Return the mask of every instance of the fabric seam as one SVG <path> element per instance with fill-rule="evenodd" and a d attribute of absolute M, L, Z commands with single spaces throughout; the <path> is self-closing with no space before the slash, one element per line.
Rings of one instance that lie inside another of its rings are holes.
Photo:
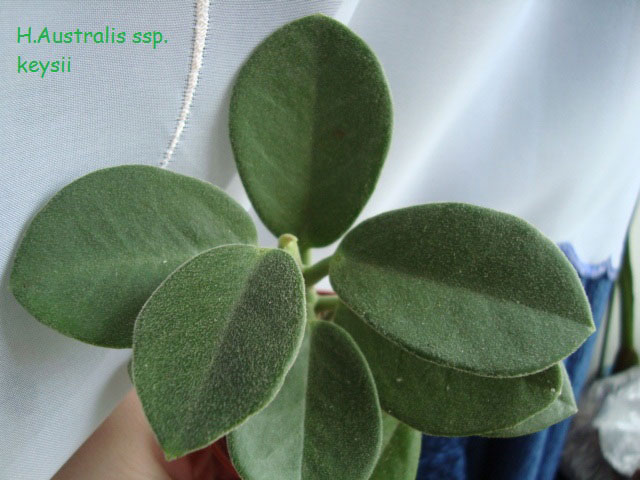
<path fill-rule="evenodd" d="M 196 20 L 194 30 L 194 37 L 191 62 L 189 72 L 187 79 L 187 84 L 177 124 L 166 151 L 163 159 L 160 163 L 160 167 L 164 168 L 168 167 L 186 125 L 186 121 L 190 111 L 202 64 L 205 45 L 209 22 L 209 12 L 210 0 L 196 0 Z"/>

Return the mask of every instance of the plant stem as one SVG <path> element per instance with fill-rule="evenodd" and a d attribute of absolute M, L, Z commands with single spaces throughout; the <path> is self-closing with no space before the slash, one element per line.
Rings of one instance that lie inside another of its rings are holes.
<path fill-rule="evenodd" d="M 306 288 L 305 291 L 306 302 L 307 316 L 307 321 L 311 321 L 316 319 L 316 311 L 315 307 L 318 297 L 317 293 L 314 288 Z"/>
<path fill-rule="evenodd" d="M 634 307 L 633 280 L 631 265 L 629 242 L 629 236 L 627 238 L 619 282 L 621 297 L 621 345 L 616 357 L 614 368 L 614 372 L 622 371 L 633 366 L 638 365 L 639 361 L 638 355 L 634 347 Z"/>
<path fill-rule="evenodd" d="M 631 349 L 634 349 L 634 304 L 633 283 L 629 245 L 628 237 L 627 239 L 621 273 L 620 283 L 622 315 L 621 346 Z"/>
<path fill-rule="evenodd" d="M 324 259 L 311 266 L 303 268 L 303 275 L 305 282 L 306 287 L 308 288 L 315 284 L 323 278 L 328 275 L 329 271 L 329 264 L 332 257 L 328 257 Z"/>
<path fill-rule="evenodd" d="M 298 246 L 298 239 L 294 235 L 286 233 L 280 236 L 278 240 L 278 248 L 282 249 L 292 255 L 298 265 L 302 268 L 302 260 Z"/>
<path fill-rule="evenodd" d="M 311 248 L 306 248 L 302 247 L 301 249 L 300 247 L 300 253 L 302 261 L 302 265 L 305 266 L 309 266 L 311 263 Z"/>
<path fill-rule="evenodd" d="M 333 310 L 338 307 L 339 301 L 339 297 L 336 295 L 319 295 L 315 305 L 315 311 L 320 312 L 329 310 Z"/>

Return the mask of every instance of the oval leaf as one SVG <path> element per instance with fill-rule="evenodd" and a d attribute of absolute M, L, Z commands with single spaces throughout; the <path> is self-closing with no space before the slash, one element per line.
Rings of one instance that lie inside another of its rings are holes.
<path fill-rule="evenodd" d="M 279 390 L 300 346 L 303 334 L 305 316 L 304 289 L 301 273 L 293 258 L 282 250 L 271 250 L 242 245 L 216 247 L 196 257 L 174 272 L 153 294 L 142 310 L 135 324 L 133 350 L 133 379 L 145 413 L 168 459 L 176 458 L 212 443 L 268 404 Z"/>
<path fill-rule="evenodd" d="M 367 220 L 354 229 L 343 239 L 329 266 L 332 286 L 348 306 L 381 334 L 421 357 L 442 365 L 490 377 L 509 377 L 529 374 L 547 368 L 573 352 L 595 329 L 587 299 L 575 270 L 559 249 L 548 239 L 526 222 L 511 215 L 466 204 L 445 203 L 418 206 L 389 212 Z"/>
<path fill-rule="evenodd" d="M 383 414 L 383 442 L 380 456 L 370 480 L 415 480 L 417 472 L 420 455 L 421 441 L 422 436 L 420 432 L 411 428 L 387 414 Z"/>
<path fill-rule="evenodd" d="M 266 408 L 229 435 L 229 449 L 234 465 L 244 480 L 274 479 L 285 480 L 313 479 L 317 480 L 343 478 L 353 480 L 368 479 L 377 458 L 381 441 L 381 428 L 380 409 L 372 376 L 361 353 L 353 341 L 341 328 L 326 322 L 311 321 L 297 359 L 276 399 Z"/>
<path fill-rule="evenodd" d="M 373 191 L 389 145 L 391 129 L 391 100 L 382 70 L 374 55 L 360 38 L 339 22 L 321 15 L 313 15 L 293 22 L 279 29 L 258 46 L 240 71 L 233 90 L 230 109 L 230 138 L 241 179 L 258 214 L 268 228 L 277 236 L 286 233 L 295 233 L 303 247 L 327 245 L 340 237 L 353 222 Z"/>
<path fill-rule="evenodd" d="M 531 434 L 549 427 L 575 414 L 578 410 L 569 378 L 564 364 L 559 362 L 562 372 L 562 384 L 560 396 L 548 407 L 545 409 L 513 427 L 488 433 L 483 433 L 482 436 L 490 437 L 507 438 Z"/>
<path fill-rule="evenodd" d="M 17 252 L 11 275 L 10 285 L 15 297 L 38 320 L 64 334 L 92 344 L 119 348 L 130 347 L 134 321 L 143 304 L 158 285 L 179 265 L 203 251 L 222 244 L 256 242 L 256 230 L 250 218 L 240 206 L 218 188 L 198 180 L 149 166 L 129 165 L 96 171 L 73 182 L 56 194 L 32 220 Z"/>
<path fill-rule="evenodd" d="M 497 378 L 483 377 L 444 367 L 418 358 L 383 337 L 368 326 L 343 305 L 339 305 L 335 315 L 335 321 L 349 332 L 364 354 L 375 378 L 381 405 L 384 410 L 408 425 L 427 434 L 442 436 L 467 436 L 516 425 L 550 405 L 560 393 L 561 383 L 561 371 L 557 365 L 534 375 L 512 378 Z"/>

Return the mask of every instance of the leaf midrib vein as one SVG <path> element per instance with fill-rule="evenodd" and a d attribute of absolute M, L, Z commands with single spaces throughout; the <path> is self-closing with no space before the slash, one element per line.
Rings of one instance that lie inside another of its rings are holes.
<path fill-rule="evenodd" d="M 488 297 L 499 303 L 510 304 L 516 304 L 522 307 L 549 315 L 568 320 L 586 329 L 587 325 L 567 314 L 552 311 L 530 305 L 524 302 L 515 302 L 509 299 L 498 296 L 485 291 L 475 290 L 466 286 L 452 284 L 445 281 L 439 281 L 431 277 L 424 277 L 417 273 L 410 273 L 397 269 L 391 268 L 395 274 L 423 282 L 434 284 L 459 291 L 476 296 Z M 347 260 L 351 265 L 356 266 L 360 263 L 384 273 L 388 271 L 385 267 L 373 262 L 359 258 L 356 260 Z"/>

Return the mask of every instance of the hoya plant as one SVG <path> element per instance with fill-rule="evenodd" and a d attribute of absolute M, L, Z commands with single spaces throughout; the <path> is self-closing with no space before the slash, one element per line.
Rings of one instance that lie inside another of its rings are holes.
<path fill-rule="evenodd" d="M 243 479 L 408 479 L 415 477 L 422 431 L 428 435 L 510 437 L 538 431 L 575 413 L 576 406 L 562 359 L 572 353 L 594 330 L 588 302 L 573 267 L 553 243 L 525 221 L 508 214 L 467 204 L 439 203 L 413 206 L 372 217 L 349 230 L 373 191 L 389 146 L 392 121 L 391 97 L 381 66 L 367 45 L 344 25 L 316 14 L 281 27 L 256 48 L 237 75 L 228 116 L 230 139 L 240 177 L 258 215 L 279 241 L 278 248 L 258 248 L 256 230 L 248 214 L 224 192 L 210 184 L 151 166 L 127 165 L 96 171 L 65 186 L 33 218 L 17 250 L 10 283 L 14 296 L 38 320 L 64 334 L 103 347 L 133 349 L 130 373 L 145 414 L 167 459 L 176 459 L 226 436 L 233 464 Z M 340 240 L 334 254 L 311 265 L 311 250 Z M 318 295 L 313 286 L 327 274 L 335 294 Z"/>

